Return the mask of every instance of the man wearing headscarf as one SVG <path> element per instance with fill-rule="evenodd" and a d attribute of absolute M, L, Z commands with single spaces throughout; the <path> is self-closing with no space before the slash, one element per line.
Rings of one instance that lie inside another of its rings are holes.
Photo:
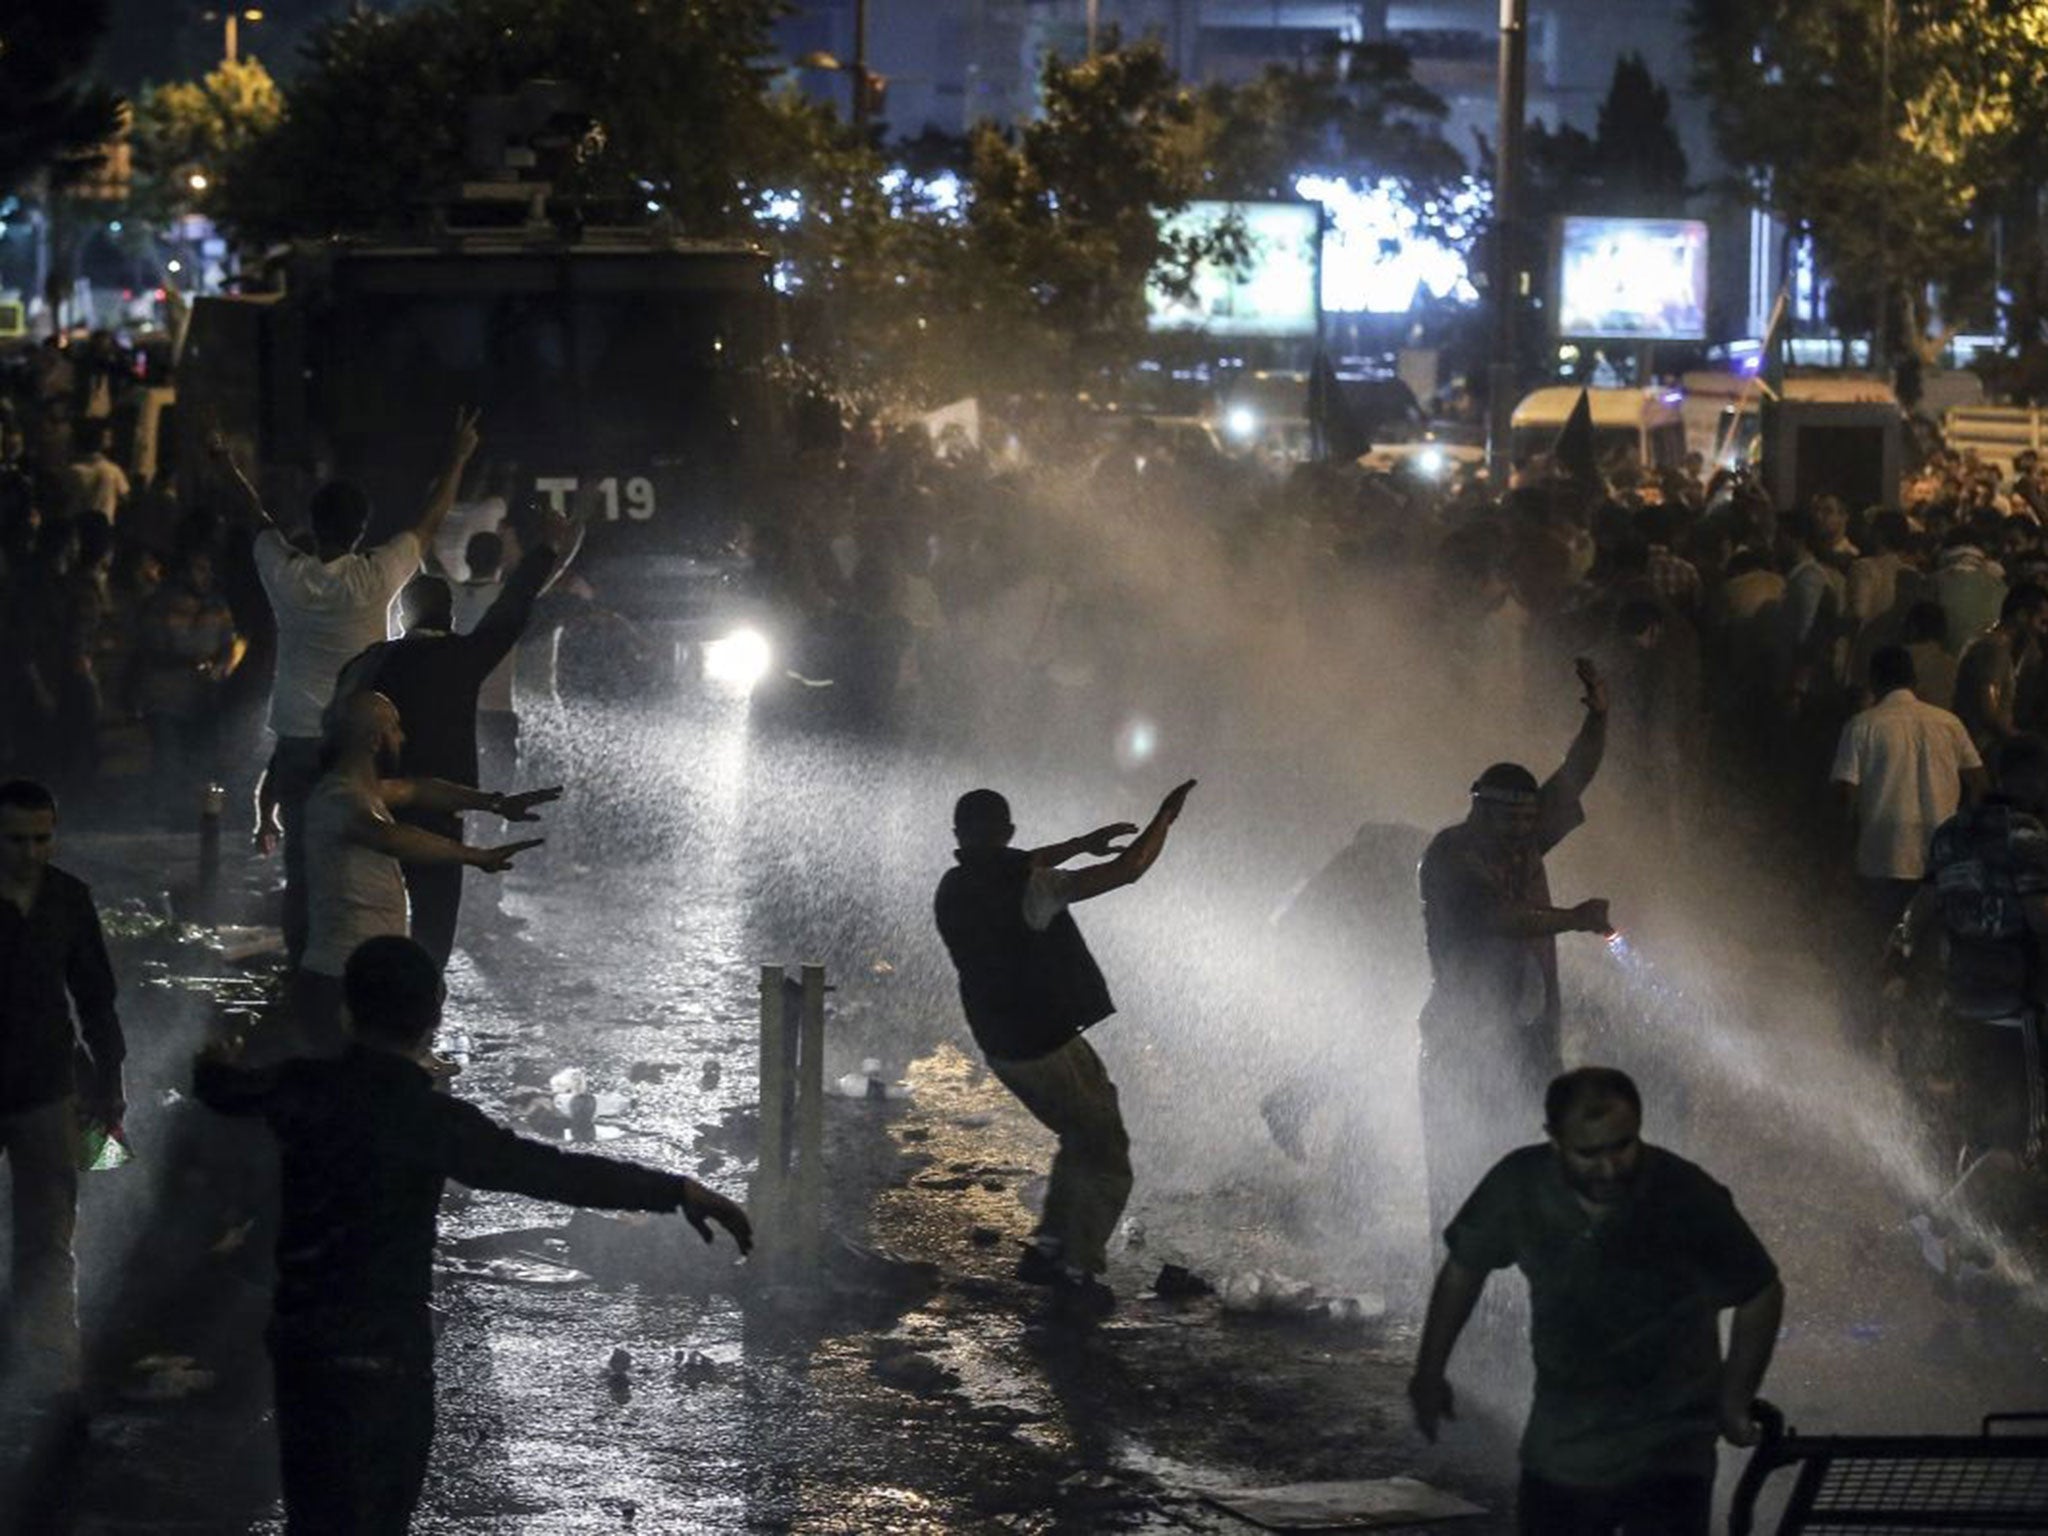
<path fill-rule="evenodd" d="M 1610 933 L 1608 902 L 1597 898 L 1568 908 L 1554 905 L 1542 859 L 1585 819 L 1581 801 L 1604 756 L 1607 720 L 1606 685 L 1590 660 L 1575 662 L 1584 693 L 1584 721 L 1561 767 L 1542 784 L 1521 764 L 1496 763 L 1472 785 L 1469 817 L 1435 835 L 1418 871 L 1433 989 L 1420 1017 L 1420 1089 L 1432 1232 L 1441 1232 L 1465 1194 L 1501 1154 L 1516 1143 L 1527 1106 L 1562 1069 L 1556 936 L 1562 933 Z"/>

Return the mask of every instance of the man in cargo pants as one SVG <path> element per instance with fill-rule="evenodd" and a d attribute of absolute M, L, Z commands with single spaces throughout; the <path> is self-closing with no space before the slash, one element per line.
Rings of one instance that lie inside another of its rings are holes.
<path fill-rule="evenodd" d="M 941 879 L 935 901 L 936 924 L 957 970 L 968 1024 L 993 1073 L 1059 1141 L 1038 1231 L 1017 1267 L 1020 1280 L 1050 1285 L 1061 1308 L 1083 1318 L 1105 1316 L 1114 1309 L 1114 1295 L 1097 1277 L 1107 1266 L 1106 1246 L 1127 1202 L 1132 1182 L 1129 1147 L 1114 1085 L 1082 1032 L 1115 1012 L 1106 984 L 1068 908 L 1139 880 L 1155 863 L 1195 781 L 1190 780 L 1168 794 L 1147 828 L 1119 851 L 1115 842 L 1138 831 L 1132 824 L 1114 824 L 1064 842 L 1029 851 L 1010 847 L 1014 831 L 1007 799 L 992 789 L 971 790 L 955 804 L 956 866 Z M 1083 854 L 1109 860 L 1071 873 L 1060 867 Z"/>

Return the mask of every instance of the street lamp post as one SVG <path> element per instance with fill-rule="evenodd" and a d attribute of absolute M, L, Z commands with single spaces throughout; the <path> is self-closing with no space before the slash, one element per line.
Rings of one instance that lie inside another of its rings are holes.
<path fill-rule="evenodd" d="M 239 61 L 239 26 L 242 21 L 259 22 L 265 19 L 265 14 L 259 7 L 229 7 L 220 12 L 206 11 L 203 19 L 223 21 L 223 63 L 233 64 Z"/>
<path fill-rule="evenodd" d="M 868 0 L 854 0 L 854 54 L 851 67 L 851 79 L 853 90 L 852 121 L 857 134 L 864 140 L 869 126 L 870 106 L 869 73 L 867 63 L 868 19 Z"/>
<path fill-rule="evenodd" d="M 1519 298 L 1519 271 L 1515 246 L 1518 233 L 1520 167 L 1524 129 L 1526 78 L 1527 0 L 1500 0 L 1499 81 L 1499 118 L 1493 193 L 1493 255 L 1491 283 L 1494 311 L 1494 343 L 1489 375 L 1488 469 L 1496 492 L 1505 488 L 1511 465 L 1511 424 L 1516 378 L 1516 311 Z"/>
<path fill-rule="evenodd" d="M 1878 167 L 1880 172 L 1877 217 L 1877 306 L 1874 321 L 1870 365 L 1873 372 L 1884 378 L 1889 372 L 1891 343 L 1891 319 L 1889 201 L 1892 192 L 1889 176 L 1891 156 L 1891 80 L 1894 21 L 1894 0 L 1881 0 Z"/>
<path fill-rule="evenodd" d="M 805 54 L 796 60 L 797 67 L 845 74 L 851 83 L 851 120 L 856 133 L 865 140 L 873 113 L 876 79 L 881 78 L 886 86 L 886 77 L 877 77 L 867 63 L 868 13 L 867 0 L 856 0 L 854 12 L 854 50 L 851 59 L 843 60 L 832 53 L 820 50 Z"/>

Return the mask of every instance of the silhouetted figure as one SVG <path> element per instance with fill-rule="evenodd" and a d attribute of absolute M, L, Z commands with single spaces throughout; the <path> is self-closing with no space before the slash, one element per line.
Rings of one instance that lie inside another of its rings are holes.
<path fill-rule="evenodd" d="M 418 945 L 400 936 L 366 942 L 348 958 L 344 985 L 353 1044 L 339 1060 L 293 1060 L 265 1070 L 243 1069 L 216 1053 L 195 1063 L 194 1092 L 220 1113 L 265 1118 L 282 1152 L 281 1223 L 276 1247 L 277 1281 L 269 1333 L 288 1536 L 397 1536 L 406 1531 L 423 1482 L 434 1424 L 433 1338 L 428 1307 L 438 1205 L 448 1178 L 472 1188 L 516 1192 L 558 1204 L 650 1211 L 679 1211 L 710 1242 L 715 1221 L 747 1252 L 752 1232 L 742 1208 L 687 1177 L 562 1149 L 522 1138 L 463 1101 L 436 1092 L 425 1060 L 440 1019 L 444 996 L 439 967 Z"/>
<path fill-rule="evenodd" d="M 20 779 L 0 783 L 0 1149 L 10 1166 L 12 1199 L 12 1303 L 9 1320 L 16 1376 L 10 1395 L 17 1401 L 74 1412 L 82 1381 L 74 1251 L 80 1122 L 117 1127 L 125 1114 L 123 1033 L 115 1007 L 116 983 L 91 893 L 81 881 L 52 865 L 57 817 L 56 800 L 42 784 Z"/>
<path fill-rule="evenodd" d="M 479 781 L 512 782 L 518 777 L 518 718 L 516 710 L 515 683 L 518 662 L 516 646 L 487 677 L 478 695 L 477 734 Z M 453 624 L 458 633 L 475 632 L 504 589 L 505 536 L 493 530 L 474 533 L 464 546 L 468 577 L 453 589 Z"/>
<path fill-rule="evenodd" d="M 1586 1067 L 1553 1080 L 1543 1098 L 1548 1144 L 1522 1147 L 1499 1161 L 1472 1192 L 1445 1233 L 1449 1255 L 1436 1277 L 1409 1393 L 1418 1426 L 1432 1443 L 1455 1405 L 1444 1371 L 1491 1272 L 1513 1265 L 1528 1279 L 1537 1385 L 1522 1441 L 1518 1516 L 1523 1536 L 1705 1536 L 1710 1528 L 1716 1436 L 1746 1447 L 1759 1438 L 1749 1410 L 1770 1362 L 1784 1303 L 1776 1267 L 1722 1186 L 1690 1161 L 1640 1140 L 1641 1101 L 1634 1082 L 1613 1068 Z M 1718 1313 L 1735 1309 L 1725 1361 L 1720 1347 Z"/>
<path fill-rule="evenodd" d="M 1297 891 L 1271 924 L 1290 983 L 1289 1012 L 1300 1021 L 1305 1062 L 1260 1099 L 1261 1118 L 1276 1145 L 1297 1163 L 1309 1161 L 1305 1136 L 1312 1121 L 1330 1105 L 1355 1106 L 1359 1078 L 1382 1045 L 1371 1016 L 1413 1004 L 1412 994 L 1419 991 L 1421 923 L 1414 898 L 1415 871 L 1430 835 L 1407 825 L 1371 822 L 1360 827 L 1353 840 Z"/>
<path fill-rule="evenodd" d="M 138 626 L 137 699 L 150 733 L 152 776 L 180 828 L 189 823 L 195 786 L 213 781 L 219 772 L 220 688 L 239 663 L 245 648 L 236 633 L 229 608 L 216 589 L 212 552 L 201 544 L 179 549 L 165 578 L 142 609 Z"/>
<path fill-rule="evenodd" d="M 1919 935 L 1938 920 L 1944 941 L 1944 982 L 1940 1018 L 1932 1040 L 1911 1053 L 1908 1067 L 1944 1083 L 1947 1115 L 1961 1163 L 1997 1150 L 2035 1162 L 2048 1128 L 2048 1046 L 2043 1029 L 2044 1000 L 2048 1000 L 2048 742 L 2024 735 L 2008 741 L 1996 756 L 1996 788 L 1979 803 L 1964 809 L 1936 829 L 1928 851 L 1926 877 L 1890 940 L 1894 957 L 1909 956 Z"/>
<path fill-rule="evenodd" d="M 1441 1231 L 1456 1203 L 1504 1147 L 1525 1106 L 1561 1068 L 1557 934 L 1610 932 L 1607 901 L 1593 899 L 1569 908 L 1554 907 L 1542 858 L 1585 819 L 1580 801 L 1606 751 L 1606 687 L 1592 663 L 1578 661 L 1586 716 L 1562 766 L 1541 785 L 1526 768 L 1508 762 L 1489 767 L 1472 786 L 1468 819 L 1436 834 L 1422 858 L 1419 878 L 1433 989 L 1420 1017 L 1420 1086 L 1432 1232 Z"/>
<path fill-rule="evenodd" d="M 454 634 L 452 598 L 447 582 L 437 577 L 418 577 L 406 590 L 407 625 L 402 638 L 378 641 L 349 662 L 336 681 L 336 702 L 368 690 L 391 699 L 405 728 L 397 775 L 409 779 L 433 779 L 474 788 L 479 782 L 478 722 L 481 692 L 487 680 L 506 662 L 530 620 L 533 604 L 557 567 L 558 553 L 571 550 L 575 538 L 568 521 L 557 514 L 546 519 L 543 541 L 526 553 L 472 633 Z M 463 864 L 449 861 L 405 862 L 402 869 L 411 907 L 411 936 L 444 966 L 452 953 L 462 897 Z M 461 812 L 415 807 L 397 813 L 401 823 L 458 843 L 464 837 Z"/>
<path fill-rule="evenodd" d="M 1019 1279 L 1053 1286 L 1060 1305 L 1087 1317 L 1105 1315 L 1115 1307 L 1113 1294 L 1096 1277 L 1107 1268 L 1107 1247 L 1133 1186 L 1129 1147 L 1114 1085 L 1082 1032 L 1115 1012 L 1106 984 L 1068 908 L 1137 881 L 1154 865 L 1194 783 L 1192 779 L 1169 793 L 1142 834 L 1133 824 L 1114 824 L 1064 842 L 1029 851 L 1009 846 L 1015 831 L 1007 799 L 992 789 L 971 790 L 955 803 L 956 866 L 941 879 L 934 902 L 938 929 L 956 968 L 966 1017 L 991 1071 L 1059 1141 L 1039 1226 L 1017 1269 Z M 1060 867 L 1085 854 L 1109 861 L 1071 872 Z M 1115 840 L 1137 833 L 1120 851 Z"/>

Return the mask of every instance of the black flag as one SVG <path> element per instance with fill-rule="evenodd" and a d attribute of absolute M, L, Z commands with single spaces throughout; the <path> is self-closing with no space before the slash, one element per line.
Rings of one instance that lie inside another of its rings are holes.
<path fill-rule="evenodd" d="M 1368 431 L 1358 421 L 1326 356 L 1318 353 L 1309 380 L 1307 412 L 1319 458 L 1350 464 L 1371 450 Z"/>
<path fill-rule="evenodd" d="M 1584 388 L 1552 448 L 1553 459 L 1568 478 L 1585 485 L 1597 485 L 1600 479 L 1589 394 Z"/>

